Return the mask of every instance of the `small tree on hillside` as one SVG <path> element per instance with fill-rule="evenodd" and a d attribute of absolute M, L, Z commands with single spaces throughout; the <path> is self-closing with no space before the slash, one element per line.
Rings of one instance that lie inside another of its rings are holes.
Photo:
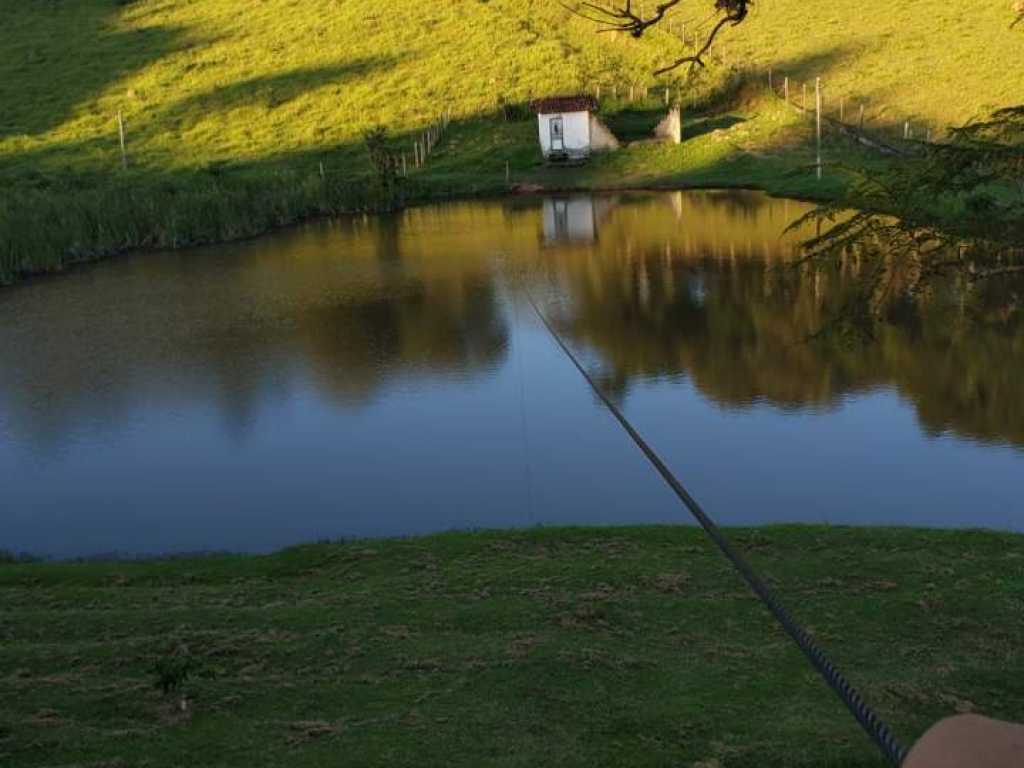
<path fill-rule="evenodd" d="M 376 186 L 376 191 L 380 197 L 380 202 L 388 206 L 396 204 L 399 176 L 399 162 L 396 155 L 392 153 L 388 143 L 386 130 L 378 125 L 364 132 L 364 142 L 371 165 L 374 171 L 374 179 Z"/>

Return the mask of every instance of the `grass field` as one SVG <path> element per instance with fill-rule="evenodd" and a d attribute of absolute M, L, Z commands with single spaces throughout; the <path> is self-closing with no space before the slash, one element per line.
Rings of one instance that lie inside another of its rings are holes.
<path fill-rule="evenodd" d="M 808 184 L 805 126 L 794 129 L 795 116 L 762 99 L 731 105 L 745 123 L 692 135 L 685 148 L 633 147 L 576 175 L 553 177 L 538 170 L 533 125 L 498 121 L 498 104 L 580 89 L 655 85 L 649 73 L 680 52 L 679 25 L 685 22 L 688 39 L 708 27 L 708 16 L 691 9 L 643 40 L 602 35 L 551 0 L 326 1 L 265 0 L 255 5 L 232 0 L 83 0 L 71 3 L 0 1 L 0 280 L 127 248 L 176 245 L 244 236 L 306 216 L 380 204 L 366 192 L 368 168 L 360 137 L 372 125 L 384 125 L 399 152 L 442 110 L 452 108 L 456 124 L 432 162 L 410 180 L 403 201 L 502 191 L 506 161 L 517 180 L 578 186 L 695 185 L 750 185 L 793 194 L 827 197 L 838 187 Z M 994 106 L 1016 102 L 1024 89 L 1024 71 L 1005 65 L 1021 55 L 1021 35 L 1009 31 L 1010 9 L 971 0 L 917 0 L 895 8 L 883 0 L 825 3 L 811 16 L 802 0 L 765 0 L 743 27 L 728 32 L 704 84 L 683 99 L 700 102 L 723 86 L 734 68 L 792 76 L 793 86 L 823 76 L 829 110 L 837 110 L 839 96 L 866 106 L 869 124 L 894 131 L 910 118 L 920 130 L 961 122 Z M 125 116 L 128 169 L 121 168 L 117 113 Z M 678 87 L 681 74 L 661 83 Z"/>
<path fill-rule="evenodd" d="M 871 743 L 700 531 L 686 527 L 456 534 L 420 539 L 306 546 L 265 557 L 215 557 L 166 561 L 0 565 L 0 764 L 7 766 L 345 765 L 776 766 L 881 766 Z M 733 532 L 738 544 L 907 744 L 939 717 L 964 710 L 1018 719 L 1024 705 L 1024 564 L 1021 537 L 985 533 L 801 528 Z"/>

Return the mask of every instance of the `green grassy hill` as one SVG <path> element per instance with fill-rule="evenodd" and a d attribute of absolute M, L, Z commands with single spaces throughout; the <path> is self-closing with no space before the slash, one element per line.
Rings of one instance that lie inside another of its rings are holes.
<path fill-rule="evenodd" d="M 544 94 L 616 86 L 621 97 L 631 84 L 679 87 L 683 73 L 656 82 L 649 73 L 681 52 L 680 22 L 689 38 L 709 24 L 706 1 L 680 12 L 674 25 L 638 41 L 625 36 L 601 35 L 554 0 L 319 1 L 242 0 L 79 0 L 74 3 L 0 1 L 0 278 L 129 247 L 179 244 L 248 234 L 306 215 L 356 207 L 367 202 L 362 177 L 369 169 L 360 137 L 369 126 L 383 125 L 397 151 L 410 150 L 414 136 L 447 108 L 456 122 L 427 168 L 414 176 L 411 196 L 419 198 L 502 189 L 507 162 L 518 180 L 566 181 L 538 171 L 533 125 L 498 120 L 499 104 Z M 1022 100 L 1024 69 L 1009 66 L 1024 50 L 1024 38 L 1008 29 L 1011 13 L 1002 3 L 955 0 L 825 2 L 813 17 L 802 0 L 764 0 L 747 23 L 723 36 L 719 59 L 692 98 L 700 103 L 724 84 L 733 69 L 791 75 L 795 95 L 803 81 L 823 77 L 831 111 L 842 95 L 851 105 L 863 103 L 873 126 L 901 126 L 908 118 L 921 128 L 962 122 L 995 106 Z M 691 124 L 690 144 L 684 149 L 636 147 L 590 167 L 571 182 L 592 185 L 670 183 L 757 184 L 771 188 L 784 167 L 799 166 L 807 157 L 785 151 L 804 134 L 792 112 L 749 101 L 740 115 L 748 120 L 726 131 L 717 123 Z M 120 111 L 127 126 L 128 169 L 122 169 L 116 118 Z"/>

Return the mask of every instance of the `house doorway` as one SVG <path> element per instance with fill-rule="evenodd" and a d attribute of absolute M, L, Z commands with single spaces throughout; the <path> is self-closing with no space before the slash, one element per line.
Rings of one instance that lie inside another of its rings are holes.
<path fill-rule="evenodd" d="M 564 130 L 563 117 L 559 116 L 550 118 L 550 135 L 551 151 L 560 152 L 564 152 L 565 148 L 564 141 Z"/>

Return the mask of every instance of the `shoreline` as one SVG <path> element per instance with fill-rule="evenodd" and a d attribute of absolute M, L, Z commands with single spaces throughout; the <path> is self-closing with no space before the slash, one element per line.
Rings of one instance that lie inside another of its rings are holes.
<path fill-rule="evenodd" d="M 466 140 L 503 130 L 502 124 L 484 119 L 451 125 L 450 148 L 403 180 L 393 195 L 379 190 L 373 175 L 342 170 L 321 175 L 315 166 L 291 162 L 211 173 L 200 171 L 176 175 L 169 170 L 143 169 L 124 176 L 99 176 L 86 186 L 41 191 L 26 188 L 0 212 L 0 287 L 127 253 L 182 249 L 248 240 L 309 221 L 346 215 L 377 214 L 425 205 L 501 198 L 525 187 L 535 194 L 651 192 L 742 189 L 790 199 L 825 203 L 840 200 L 847 182 L 835 172 L 818 182 L 809 170 L 807 148 L 798 141 L 781 154 L 762 154 L 779 131 L 796 119 L 773 101 L 766 104 L 767 116 L 737 118 L 742 140 L 724 129 L 688 136 L 681 145 L 629 144 L 616 152 L 594 155 L 586 165 L 573 168 L 549 168 L 539 160 L 533 133 L 516 123 L 501 149 L 513 158 L 510 175 L 462 156 L 459 149 Z M 840 140 L 830 149 L 832 163 L 875 164 L 878 159 Z M 689 124 L 700 128 L 734 112 L 713 112 L 693 114 Z"/>
<path fill-rule="evenodd" d="M 621 184 L 568 184 L 519 190 L 515 184 L 509 187 L 460 190 L 451 194 L 427 195 L 414 198 L 393 208 L 340 210 L 335 212 L 316 211 L 272 224 L 268 227 L 223 238 L 202 238 L 168 244 L 135 244 L 63 259 L 59 265 L 43 267 L 14 275 L 5 280 L 0 272 L 0 290 L 29 284 L 37 280 L 56 276 L 113 258 L 221 246 L 254 240 L 310 223 L 361 215 L 381 216 L 416 208 L 455 203 L 484 202 L 513 198 L 539 198 L 549 195 L 585 194 L 604 195 L 631 193 L 644 193 L 738 191 L 761 193 L 773 198 L 812 203 L 834 202 L 837 197 L 825 195 L 817 197 L 775 189 L 740 180 L 733 184 L 722 183 L 684 182 L 667 180 L 663 183 L 651 182 L 640 184 L 625 182 Z"/>
<path fill-rule="evenodd" d="M 697 523 L 688 517 L 685 521 L 673 524 L 560 525 L 504 528 L 461 528 L 422 533 L 375 536 L 342 536 L 337 538 L 302 541 L 264 550 L 246 551 L 225 549 L 220 550 L 130 554 L 116 551 L 64 557 L 0 549 L 0 567 L 37 566 L 73 567 L 193 563 L 222 559 L 239 560 L 284 557 L 297 550 L 370 546 L 432 545 L 447 539 L 473 539 L 484 540 L 501 537 L 519 539 L 542 538 L 572 538 L 579 535 L 612 536 L 620 534 L 645 538 L 678 531 L 703 533 Z M 966 535 L 1018 541 L 1024 548 L 1024 530 L 1019 531 L 976 527 L 939 527 L 900 525 L 862 525 L 819 523 L 770 523 L 765 525 L 719 526 L 728 536 L 786 535 L 823 534 L 885 538 L 891 535 L 924 538 Z"/>

